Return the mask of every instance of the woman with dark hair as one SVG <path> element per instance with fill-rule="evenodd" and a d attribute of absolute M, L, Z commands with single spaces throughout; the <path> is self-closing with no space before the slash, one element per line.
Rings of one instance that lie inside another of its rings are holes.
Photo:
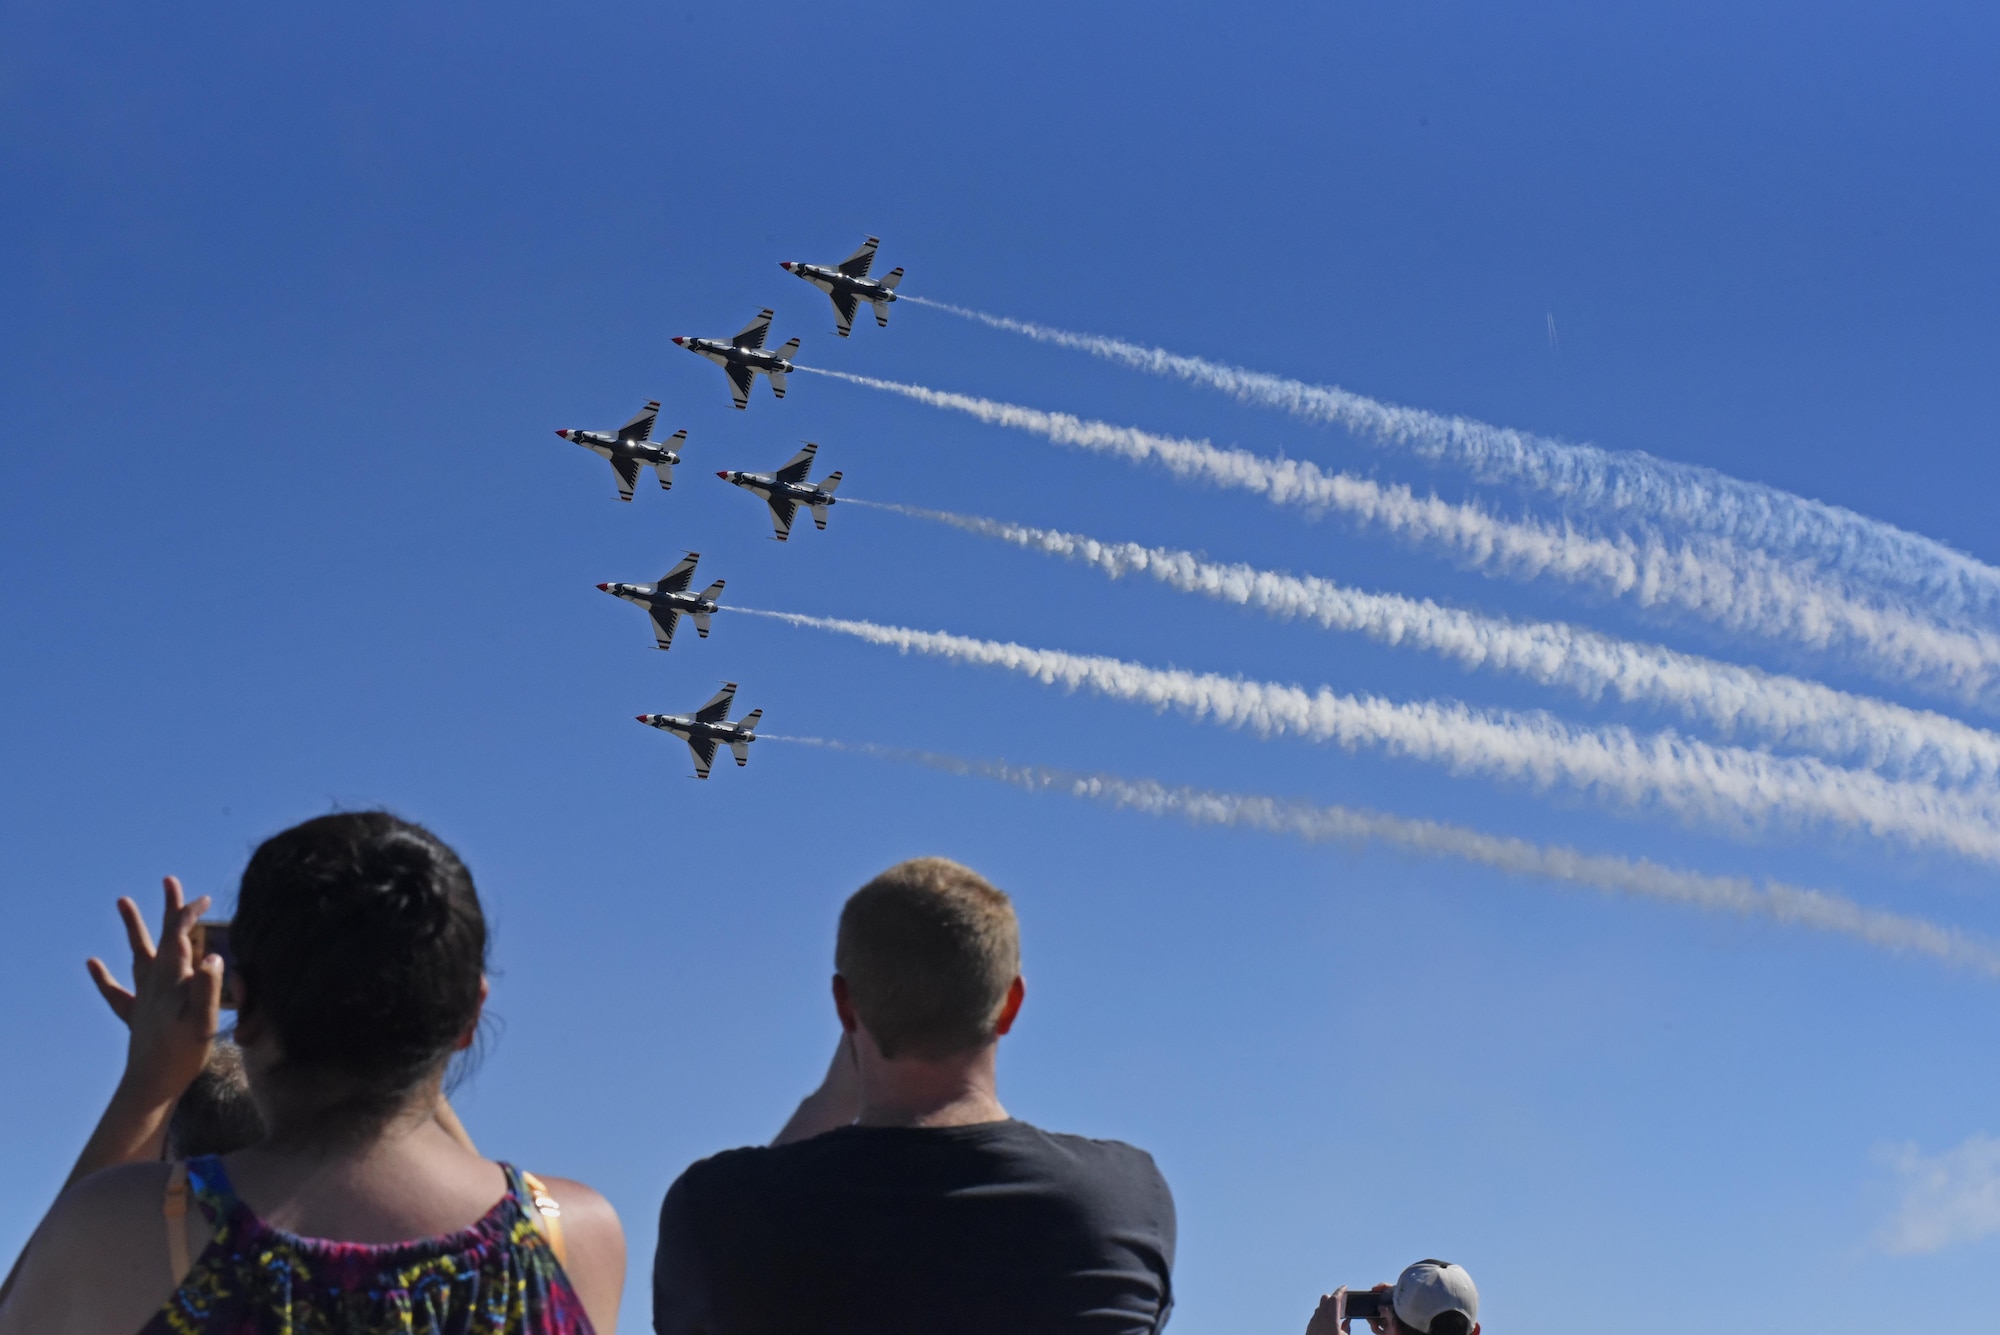
<path fill-rule="evenodd" d="M 0 1309 L 0 1334 L 155 1335 L 389 1335 L 562 1335 L 615 1330 L 625 1264 L 623 1230 L 607 1201 L 581 1183 L 536 1177 L 478 1155 L 440 1104 L 447 1062 L 473 1043 L 486 994 L 486 926 L 470 875 L 454 852 L 424 828 L 375 811 L 318 817 L 265 841 L 244 871 L 231 936 L 238 976 L 236 1043 L 267 1135 L 250 1149 L 173 1164 L 128 1162 L 76 1182 L 41 1221 Z M 180 1093 L 203 1071 L 217 1030 L 223 961 L 195 956 L 193 930 L 208 900 L 185 904 L 171 879 L 159 950 L 135 977 L 127 1074 L 88 1149 L 120 1162 L 123 1142 L 160 1135 Z"/>

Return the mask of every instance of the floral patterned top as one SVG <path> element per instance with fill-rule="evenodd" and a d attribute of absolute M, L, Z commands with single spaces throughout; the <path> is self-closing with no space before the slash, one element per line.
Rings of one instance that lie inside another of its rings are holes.
<path fill-rule="evenodd" d="M 593 1335 L 591 1323 L 534 1216 L 531 1193 L 519 1170 L 503 1163 L 508 1193 L 473 1226 L 453 1234 L 382 1246 L 295 1236 L 264 1223 L 238 1198 L 218 1157 L 202 1157 L 187 1162 L 188 1186 L 215 1233 L 167 1303 L 139 1335 Z"/>

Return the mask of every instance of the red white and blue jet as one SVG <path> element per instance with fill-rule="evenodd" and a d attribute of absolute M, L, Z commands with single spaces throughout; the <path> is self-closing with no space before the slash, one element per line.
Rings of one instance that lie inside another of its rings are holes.
<path fill-rule="evenodd" d="M 734 754 L 738 768 L 747 765 L 749 745 L 756 740 L 754 729 L 761 716 L 761 710 L 754 710 L 733 724 L 727 720 L 738 685 L 728 681 L 715 696 L 692 715 L 641 714 L 637 721 L 681 737 L 687 742 L 693 755 L 698 779 L 707 780 L 719 749 L 726 745 Z"/>
<path fill-rule="evenodd" d="M 816 527 L 822 531 L 826 528 L 829 508 L 837 502 L 834 493 L 843 477 L 841 471 L 832 472 L 815 485 L 806 480 L 816 455 L 817 443 L 806 442 L 801 450 L 771 475 L 719 469 L 717 476 L 762 497 L 772 512 L 776 541 L 786 541 L 799 508 L 803 506 L 811 511 Z"/>
<path fill-rule="evenodd" d="M 848 337 L 861 302 L 872 304 L 878 327 L 887 327 L 890 304 L 897 300 L 896 288 L 904 276 L 904 268 L 898 267 L 879 280 L 870 280 L 868 276 L 880 239 L 869 235 L 859 249 L 835 266 L 823 266 L 797 261 L 782 261 L 781 267 L 827 293 L 834 306 L 839 337 Z"/>
<path fill-rule="evenodd" d="M 775 312 L 766 307 L 748 324 L 728 341 L 688 336 L 674 336 L 672 342 L 721 366 L 730 380 L 735 407 L 745 410 L 757 373 L 767 375 L 775 398 L 784 399 L 786 392 L 786 375 L 794 369 L 790 359 L 800 348 L 800 339 L 793 338 L 775 352 L 765 350 L 764 344 Z"/>
<path fill-rule="evenodd" d="M 681 614 L 693 619 L 698 636 L 706 638 L 710 631 L 712 614 L 718 610 L 718 601 L 726 582 L 719 579 L 699 593 L 689 591 L 700 553 L 689 552 L 677 565 L 652 585 L 617 582 L 599 583 L 597 588 L 623 600 L 645 608 L 651 617 L 658 649 L 669 650 Z"/>
<path fill-rule="evenodd" d="M 621 501 L 631 502 L 642 468 L 653 467 L 662 490 L 671 490 L 674 465 L 681 461 L 677 448 L 685 443 L 686 429 L 678 430 L 667 442 L 654 442 L 650 439 L 660 408 L 659 401 L 649 401 L 635 416 L 614 432 L 599 432 L 571 428 L 557 429 L 556 434 L 605 458 L 616 473 Z"/>

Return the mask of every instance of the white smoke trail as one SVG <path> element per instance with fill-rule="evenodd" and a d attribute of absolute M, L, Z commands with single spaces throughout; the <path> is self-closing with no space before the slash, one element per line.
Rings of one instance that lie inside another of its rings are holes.
<path fill-rule="evenodd" d="M 1546 715 L 1474 710 L 1452 701 L 1406 703 L 1175 669 L 1157 669 L 1133 662 L 872 623 L 738 607 L 739 611 L 857 638 L 867 642 L 967 663 L 1000 667 L 1073 690 L 1079 687 L 1265 735 L 1293 735 L 1354 750 L 1364 746 L 1443 766 L 1455 774 L 1474 774 L 1546 788 L 1560 783 L 1610 802 L 1635 807 L 1650 805 L 1732 830 L 1819 823 L 1856 829 L 1918 847 L 1939 847 L 1986 862 L 2000 862 L 2000 811 L 1992 801 L 1830 766 L 1818 760 L 1714 746 L 1668 732 L 1643 737 L 1621 727 L 1578 729 Z"/>
<path fill-rule="evenodd" d="M 1523 579 L 1551 576 L 1652 608 L 1691 614 L 1731 630 L 1844 653 L 1879 677 L 1983 704 L 2000 670 L 2000 634 L 1944 627 L 1900 608 L 1867 602 L 1827 576 L 1712 537 L 1669 546 L 1655 539 L 1605 538 L 1531 520 L 1503 520 L 1480 509 L 1344 473 L 1327 473 L 1309 461 L 1267 458 L 1245 450 L 894 381 L 817 368 L 800 368 L 1037 435 L 1054 443 L 1162 466 L 1178 476 L 1247 491 L 1315 515 L 1329 510 L 1445 551 L 1479 572 Z"/>
<path fill-rule="evenodd" d="M 1808 556 L 1878 586 L 1923 594 L 1943 616 L 1989 613 L 2000 606 L 2000 570 L 1938 541 L 1849 510 L 1700 466 L 1562 441 L 1470 419 L 1391 404 L 1332 386 L 1314 384 L 1117 339 L 1044 326 L 944 303 L 911 298 L 926 306 L 1050 344 L 1084 352 L 1137 370 L 1215 389 L 1246 403 L 1274 408 L 1304 419 L 1334 424 L 1363 437 L 1464 468 L 1481 481 L 1529 488 L 1581 509 L 1617 513 L 1717 534 L 1775 553 Z"/>
<path fill-rule="evenodd" d="M 1667 901 L 1707 910 L 1762 917 L 1788 925 L 1841 935 L 1893 953 L 1919 955 L 1992 977 L 2000 977 L 2000 948 L 1922 919 L 1869 908 L 1842 897 L 1767 880 L 1760 886 L 1747 878 L 1715 876 L 1674 869 L 1659 864 L 1487 834 L 1466 827 L 1351 808 L 1160 784 L 1152 780 L 967 759 L 927 752 L 806 737 L 773 738 L 923 766 L 951 774 L 992 779 L 1037 793 L 1052 791 L 1140 813 L 1178 818 L 1192 825 L 1248 829 L 1315 842 L 1384 843 L 1421 855 L 1454 859 L 1511 874 L 1545 879 L 1611 894 Z"/>
<path fill-rule="evenodd" d="M 1178 590 L 1252 607 L 1284 619 L 1303 617 L 1329 629 L 1360 633 L 1388 645 L 1413 645 L 1466 665 L 1516 673 L 1594 702 L 1608 693 L 1620 700 L 1667 707 L 1728 733 L 1751 732 L 1772 742 L 1925 782 L 1990 784 L 2000 778 L 2000 736 L 1945 716 L 1833 689 L 1817 682 L 1743 667 L 1556 622 L 1519 622 L 1443 606 L 1430 600 L 1367 592 L 1324 579 L 1209 561 L 1189 551 L 1099 540 L 1085 535 L 915 507 L 866 503 L 1090 566 L 1115 579 L 1142 573 Z"/>

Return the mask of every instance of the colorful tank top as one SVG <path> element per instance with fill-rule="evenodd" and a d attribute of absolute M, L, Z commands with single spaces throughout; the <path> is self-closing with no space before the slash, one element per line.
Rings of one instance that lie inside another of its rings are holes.
<path fill-rule="evenodd" d="M 238 1198 L 218 1157 L 190 1159 L 187 1184 L 215 1233 L 166 1305 L 139 1335 L 594 1335 L 582 1305 L 532 1213 L 530 1189 L 514 1166 L 502 1164 L 509 1188 L 505 1196 L 471 1227 L 453 1234 L 384 1246 L 299 1237 L 265 1224 Z"/>

